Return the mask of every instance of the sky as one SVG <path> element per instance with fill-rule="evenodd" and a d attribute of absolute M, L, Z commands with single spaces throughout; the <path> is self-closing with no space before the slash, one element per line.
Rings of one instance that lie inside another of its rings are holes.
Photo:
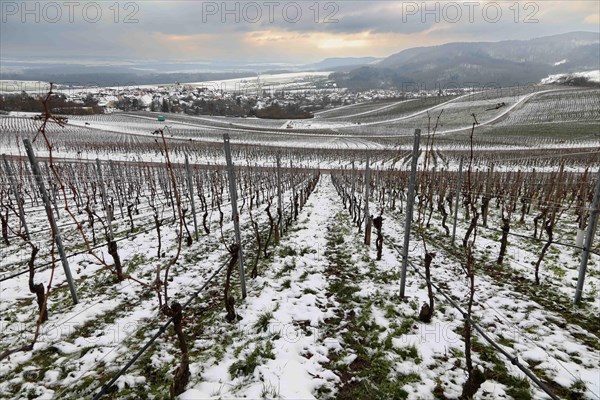
<path fill-rule="evenodd" d="M 2 60 L 19 60 L 39 58 L 67 60 L 97 59 L 105 62 L 150 61 L 192 63 L 216 61 L 305 64 L 331 57 L 385 57 L 407 48 L 434 45 L 458 41 L 496 41 L 510 39 L 527 39 L 574 31 L 600 31 L 600 2 L 596 1 L 339 1 L 94 1 L 16 1 L 0 0 L 0 69 Z"/>

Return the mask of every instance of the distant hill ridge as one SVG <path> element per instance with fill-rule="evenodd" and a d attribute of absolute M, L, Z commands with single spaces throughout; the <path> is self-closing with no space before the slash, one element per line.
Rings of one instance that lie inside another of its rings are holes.
<path fill-rule="evenodd" d="M 478 83 L 482 85 L 498 84 L 503 86 L 517 84 L 536 83 L 549 75 L 582 71 L 596 70 L 600 68 L 600 33 L 588 32 L 572 32 L 564 34 L 549 36 L 528 40 L 511 40 L 496 42 L 458 42 L 435 46 L 411 48 L 392 55 L 374 64 L 354 69 L 346 73 L 336 73 L 332 75 L 339 85 L 354 88 L 400 87 L 414 83 L 422 83 L 430 85 L 438 85 Z"/>
<path fill-rule="evenodd" d="M 354 67 L 361 66 L 374 63 L 382 60 L 381 58 L 371 57 L 334 57 L 328 58 L 316 63 L 304 66 L 310 69 L 321 70 L 330 70 L 346 69 L 350 67 Z"/>

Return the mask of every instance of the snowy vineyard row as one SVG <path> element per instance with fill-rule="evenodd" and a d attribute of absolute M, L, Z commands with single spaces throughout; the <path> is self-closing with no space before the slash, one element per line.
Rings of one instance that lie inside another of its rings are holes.
<path fill-rule="evenodd" d="M 411 148 L 412 135 L 387 139 L 371 138 L 367 140 L 346 138 L 306 137 L 287 135 L 275 135 L 245 131 L 220 130 L 204 135 L 201 128 L 186 128 L 199 130 L 190 137 L 180 132 L 175 125 L 165 129 L 173 161 L 183 162 L 186 154 L 193 164 L 222 164 L 222 134 L 228 131 L 235 145 L 232 155 L 236 163 L 244 165 L 273 165 L 273 153 L 279 152 L 285 164 L 291 161 L 297 166 L 320 164 L 324 167 L 346 165 L 352 160 L 357 160 L 366 149 L 370 149 L 372 159 L 380 162 L 381 167 L 402 169 L 403 164 L 396 161 Z M 60 156 L 74 161 L 83 160 L 105 159 L 143 162 L 149 158 L 160 157 L 160 149 L 155 132 L 162 127 L 151 121 L 138 127 L 135 134 L 121 132 L 123 126 L 127 126 L 128 121 L 138 125 L 139 117 L 121 115 L 122 122 L 107 130 L 96 129 L 91 126 L 66 124 L 63 128 L 50 122 L 47 127 L 55 150 Z M 569 161 L 569 165 L 580 169 L 595 158 L 594 142 L 534 136 L 518 140 L 513 134 L 505 136 L 488 133 L 488 127 L 482 127 L 473 146 L 475 153 L 475 160 L 479 162 L 493 161 L 510 169 L 517 169 L 522 166 L 544 168 L 551 167 L 560 156 Z M 0 121 L 0 142 L 3 152 L 14 155 L 23 154 L 22 138 L 35 138 L 39 122 L 29 118 L 13 117 L 2 117 Z M 469 154 L 468 144 L 463 136 L 450 136 L 438 135 L 435 140 L 435 149 L 443 160 L 439 166 L 456 170 L 459 158 Z M 42 140 L 36 140 L 33 145 L 37 153 L 47 157 L 48 153 Z M 391 132 L 397 134 L 399 128 L 390 126 Z M 111 118 L 111 116 L 99 116 L 96 118 Z"/>
<path fill-rule="evenodd" d="M 455 333 L 461 340 L 464 368 L 461 397 L 470 398 L 478 392 L 483 383 L 508 385 L 514 398 L 528 398 L 532 390 L 556 398 L 579 396 L 598 398 L 597 363 L 598 333 L 598 308 L 600 248 L 592 244 L 582 305 L 578 308 L 572 305 L 586 228 L 597 219 L 599 171 L 588 167 L 583 173 L 566 173 L 563 165 L 556 165 L 554 172 L 542 173 L 525 169 L 506 172 L 494 171 L 493 164 L 486 170 L 475 171 L 470 164 L 463 173 L 434 170 L 430 156 L 425 155 L 415 176 L 414 204 L 409 200 L 410 176 L 409 172 L 346 169 L 332 175 L 332 181 L 354 228 L 361 232 L 367 246 L 375 236 L 377 260 L 381 260 L 383 248 L 388 248 L 402 260 L 405 256 L 416 279 L 423 281 L 417 296 L 424 300 L 417 313 L 420 324 L 432 325 L 432 330 L 447 317 L 444 309 L 450 305 L 463 316 L 463 331 Z M 537 336 L 542 323 L 536 319 L 544 320 L 543 325 L 560 332 L 559 340 L 548 339 L 543 346 L 529 335 Z M 445 373 L 436 389 L 437 396 L 453 396 L 451 389 L 457 386 Z M 408 250 L 400 240 L 398 221 L 413 221 Z M 526 391 L 515 394 L 513 378 L 530 378 Z M 521 302 L 540 311 L 535 318 L 521 315 Z M 498 354 L 502 361 L 482 352 L 481 340 L 489 341 L 490 351 Z M 439 368 L 447 372 L 449 366 L 441 364 Z M 563 325 L 556 326 L 558 320 L 569 321 Z"/>
<path fill-rule="evenodd" d="M 2 307 L 2 361 L 17 362 L 4 385 L 3 392 L 19 396 L 30 391 L 45 391 L 44 386 L 22 384 L 28 375 L 19 370 L 29 363 L 32 350 L 37 354 L 54 349 L 74 333 L 61 330 L 58 336 L 48 334 L 57 326 L 72 327 L 70 321 L 76 316 L 84 326 L 94 322 L 94 313 L 118 314 L 126 304 L 115 303 L 113 309 L 97 310 L 98 297 L 112 304 L 114 297 L 131 295 L 143 301 L 144 317 L 148 309 L 174 321 L 178 336 L 181 329 L 181 299 L 190 294 L 196 285 L 185 285 L 194 274 L 206 275 L 210 263 L 191 268 L 188 257 L 207 257 L 214 260 L 228 259 L 227 278 L 223 288 L 227 311 L 235 315 L 233 298 L 239 295 L 238 280 L 232 276 L 234 266 L 241 261 L 240 240 L 232 235 L 232 226 L 239 220 L 244 232 L 244 250 L 249 276 L 257 277 L 260 260 L 268 260 L 273 248 L 298 215 L 318 179 L 316 171 L 291 168 L 236 168 L 234 182 L 229 180 L 230 172 L 221 167 L 205 167 L 177 165 L 169 161 L 166 140 L 162 151 L 166 162 L 130 163 L 117 162 L 75 163 L 50 161 L 44 164 L 42 182 L 46 186 L 53 218 L 58 222 L 73 272 L 73 284 L 79 294 L 75 297 L 66 290 L 68 265 L 62 272 L 60 264 L 65 259 L 56 254 L 55 237 L 44 214 L 44 203 L 26 161 L 4 159 L 0 196 L 3 247 L 2 278 Z M 239 214 L 231 220 L 227 217 L 234 188 Z M 96 389 L 92 378 L 86 386 L 77 388 L 74 393 L 81 394 Z M 180 393 L 186 385 L 175 379 L 171 389 Z M 185 345 L 181 343 L 182 361 L 180 368 L 185 369 L 186 355 Z M 158 317 L 147 324 L 149 329 L 162 320 Z M 145 325 L 142 320 L 135 320 L 141 333 Z M 147 305 L 152 297 L 157 297 L 154 306 Z M 105 289 L 113 284 L 116 292 Z"/>

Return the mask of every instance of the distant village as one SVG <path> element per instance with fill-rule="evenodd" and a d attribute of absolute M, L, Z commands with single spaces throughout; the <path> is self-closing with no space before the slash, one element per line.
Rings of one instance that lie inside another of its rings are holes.
<path fill-rule="evenodd" d="M 122 88 L 100 88 L 88 89 L 59 87 L 56 91 L 57 101 L 53 101 L 53 112 L 69 114 L 86 114 L 141 110 L 165 113 L 183 113 L 193 115 L 275 118 L 311 118 L 314 112 L 331 108 L 365 102 L 389 100 L 405 100 L 416 98 L 439 96 L 453 96 L 468 93 L 472 89 L 447 89 L 404 91 L 392 89 L 365 90 L 361 91 L 335 87 L 332 83 L 315 87 L 286 88 L 278 87 L 257 87 L 233 90 L 207 86 L 195 86 L 177 83 L 172 85 Z M 0 111 L 39 111 L 35 95 L 30 95 L 23 92 L 19 94 L 5 94 L 0 96 Z M 23 109 L 30 102 L 33 109 Z M 24 96 L 30 97 L 27 102 Z"/>

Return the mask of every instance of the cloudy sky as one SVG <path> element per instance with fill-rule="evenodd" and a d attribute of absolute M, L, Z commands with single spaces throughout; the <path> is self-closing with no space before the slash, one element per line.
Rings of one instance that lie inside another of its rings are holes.
<path fill-rule="evenodd" d="M 244 1 L 240 2 L 204 1 L 14 1 L 0 0 L 1 8 L 0 35 L 0 61 L 36 57 L 79 60 L 94 57 L 109 60 L 146 60 L 179 62 L 226 61 L 299 63 L 315 62 L 328 57 L 357 56 L 371 56 L 384 57 L 410 47 L 433 45 L 456 41 L 494 41 L 508 39 L 526 39 L 573 31 L 598 31 L 600 23 L 600 1 L 471 1 L 467 2 L 429 1 Z"/>

